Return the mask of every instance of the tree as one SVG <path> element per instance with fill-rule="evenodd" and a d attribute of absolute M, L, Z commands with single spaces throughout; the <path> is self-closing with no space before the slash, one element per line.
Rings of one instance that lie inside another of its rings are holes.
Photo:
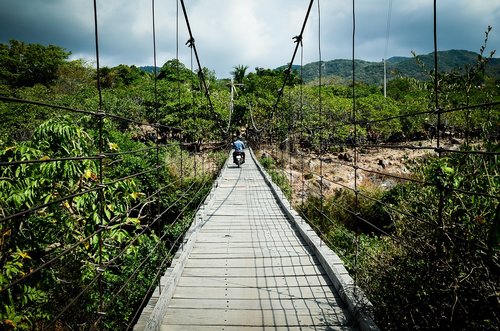
<path fill-rule="evenodd" d="M 163 79 L 176 82 L 178 81 L 185 82 L 193 80 L 195 76 L 192 71 L 187 68 L 183 63 L 176 59 L 173 59 L 166 62 L 162 67 L 158 75 L 158 79 Z"/>
<path fill-rule="evenodd" d="M 26 44 L 20 41 L 11 40 L 8 45 L 0 44 L 0 84 L 5 84 L 13 87 L 32 86 L 36 84 L 42 84 L 47 85 L 53 82 L 57 77 L 58 70 L 71 53 L 66 51 L 62 48 L 54 45 L 45 46 L 38 44 Z"/>
<path fill-rule="evenodd" d="M 120 83 L 127 86 L 131 84 L 136 80 L 140 78 L 140 77 L 146 73 L 142 71 L 137 67 L 133 65 L 132 66 L 128 66 L 123 64 L 118 65 L 118 66 L 113 68 L 113 71 L 115 71 L 119 79 L 119 83 Z"/>
<path fill-rule="evenodd" d="M 249 67 L 245 65 L 238 65 L 234 67 L 233 66 L 234 70 L 231 73 L 233 76 L 235 82 L 239 84 L 242 84 L 244 79 L 246 75 L 246 71 Z"/>

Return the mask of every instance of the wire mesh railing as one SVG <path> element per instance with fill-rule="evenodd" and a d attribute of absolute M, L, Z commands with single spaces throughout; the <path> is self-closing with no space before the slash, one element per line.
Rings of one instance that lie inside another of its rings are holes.
<path fill-rule="evenodd" d="M 2 257 L 2 279 L 0 293 L 3 302 L 13 305 L 20 320 L 35 317 L 37 328 L 48 329 L 79 324 L 99 328 L 119 320 L 132 323 L 131 319 L 141 308 L 139 303 L 149 296 L 146 290 L 158 281 L 158 274 L 166 268 L 178 241 L 196 208 L 210 187 L 210 181 L 220 166 L 220 155 L 211 151 L 189 153 L 176 141 L 161 145 L 154 140 L 149 142 L 127 142 L 121 137 L 107 137 L 101 151 L 98 147 L 106 131 L 113 131 L 117 117 L 111 114 L 82 111 L 64 107 L 65 112 L 78 114 L 69 119 L 62 114 L 60 120 L 52 118 L 35 130 L 34 136 L 38 141 L 21 143 L 4 149 L 0 158 L 2 197 L 0 220 Z M 34 102 L 1 98 L 7 108 L 12 101 L 21 110 L 24 104 L 32 106 Z M 81 126 L 77 117 L 94 116 L 95 125 Z M 43 117 L 44 110 L 51 105 L 37 103 L 35 111 Z M 101 118 L 105 119 L 104 131 L 96 128 Z M 102 162 L 102 177 L 99 177 L 99 162 Z M 72 139 L 80 139 L 78 146 L 74 146 Z M 182 169 L 180 165 L 181 154 L 184 154 Z M 11 322 L 22 324 L 22 320 Z M 116 317 L 125 312 L 126 316 Z"/>
<path fill-rule="evenodd" d="M 42 329 L 130 329 L 162 274 L 168 266 L 184 232 L 188 228 L 197 207 L 204 199 L 225 158 L 226 144 L 209 146 L 202 151 L 198 145 L 182 142 L 183 129 L 160 124 L 156 64 L 155 4 L 152 0 L 153 29 L 154 75 L 151 80 L 154 100 L 151 104 L 153 112 L 148 121 L 113 113 L 106 110 L 101 83 L 97 7 L 94 1 L 98 104 L 92 110 L 48 102 L 0 96 L 2 110 L 6 113 L 31 113 L 35 123 L 16 123 L 18 131 L 26 133 L 27 140 L 7 139 L 12 144 L 0 150 L 0 277 L 0 300 L 4 305 L 2 311 L 2 327 Z"/>
<path fill-rule="evenodd" d="M 288 99 L 279 94 L 281 118 L 276 116 L 269 131 L 273 133 L 262 153 L 274 160 L 274 171 L 282 172 L 293 192 L 291 198 L 295 206 L 329 246 L 342 257 L 358 285 L 367 291 L 375 306 L 375 313 L 380 325 L 404 328 L 418 325 L 450 327 L 469 325 L 486 325 L 483 318 L 499 321 L 494 309 L 478 310 L 468 303 L 475 300 L 487 306 L 498 279 L 494 274 L 499 267 L 498 242 L 499 207 L 498 158 L 500 154 L 498 120 L 500 101 L 485 88 L 484 65 L 488 60 L 482 46 L 477 66 L 469 65 L 466 78 L 461 85 L 451 78 L 461 74 L 440 72 L 437 41 L 434 52 L 434 66 L 430 80 L 419 85 L 424 96 L 408 107 L 383 111 L 390 102 L 385 98 L 367 98 L 358 94 L 363 85 L 357 82 L 355 61 L 356 9 L 353 0 L 352 73 L 350 96 L 334 99 L 337 103 L 324 101 L 324 95 L 332 96 L 332 87 L 317 80 L 315 85 L 287 87 Z M 426 322 L 404 320 L 404 311 L 390 312 L 382 308 L 398 306 L 398 299 L 414 314 Z M 392 299 L 383 295 L 388 286 L 397 286 L 400 292 Z M 317 69 L 321 78 L 322 65 L 320 60 Z M 477 292 L 473 294 L 467 289 L 476 287 Z M 386 96 L 392 97 L 390 87 Z M 477 78 L 473 84 L 470 75 Z M 433 302 L 439 302 L 440 307 L 434 306 Z"/>

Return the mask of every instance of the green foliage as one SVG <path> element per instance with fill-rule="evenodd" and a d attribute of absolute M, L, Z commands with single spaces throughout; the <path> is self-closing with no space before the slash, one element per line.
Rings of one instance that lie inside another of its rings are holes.
<path fill-rule="evenodd" d="M 11 40 L 8 45 L 4 44 L 0 44 L 0 84 L 5 84 L 13 87 L 32 86 L 36 84 L 48 84 L 54 81 L 57 77 L 58 68 L 63 64 L 63 62 L 70 54 L 59 47 L 51 45 L 45 46 L 38 44 L 27 44 L 15 40 Z"/>
<path fill-rule="evenodd" d="M 15 218 L 1 224 L 0 230 L 2 234 L 1 247 L 2 254 L 0 260 L 3 266 L 1 288 L 21 278 L 35 266 L 33 258 L 48 258 L 63 247 L 63 242 L 78 236 L 84 236 L 83 229 L 79 226 L 80 216 L 88 210 L 82 210 L 79 201 L 89 196 L 79 196 L 73 205 L 65 202 L 63 209 L 54 204 L 29 215 L 21 223 Z M 22 164 L 2 168 L 0 184 L 0 193 L 1 197 L 0 210 L 3 217 L 8 216 L 80 191 L 90 183 L 84 175 L 96 170 L 92 161 L 69 162 Z M 0 151 L 0 159 L 4 162 L 35 160 L 42 160 L 54 157 L 66 157 L 88 151 L 89 138 L 81 129 L 70 125 L 63 118 L 60 122 L 54 119 L 40 127 L 35 133 L 36 141 L 5 148 Z M 39 280 L 33 278 L 1 294 L 2 299 L 9 298 L 10 305 L 3 307 L 2 313 L 7 320 L 11 320 L 20 328 L 29 328 L 36 321 L 47 319 L 51 316 L 50 310 L 45 303 L 57 293 L 54 281 L 58 273 L 47 275 Z"/>
<path fill-rule="evenodd" d="M 398 57 L 387 59 L 387 70 L 389 81 L 401 77 L 414 77 L 421 81 L 425 81 L 429 79 L 428 73 L 431 69 L 423 71 L 410 55 L 409 53 L 407 57 Z M 477 59 L 477 53 L 463 50 L 438 51 L 440 69 L 444 71 L 451 71 L 464 68 L 467 65 L 473 64 Z M 380 86 L 383 84 L 383 72 L 384 74 L 383 62 L 371 62 L 360 60 L 355 60 L 356 80 Z M 352 81 L 352 60 L 344 59 L 337 59 L 323 62 L 323 71 L 322 73 L 324 77 L 335 77 L 341 82 L 348 82 Z M 303 70 L 305 82 L 310 82 L 316 80 L 318 76 L 318 62 L 315 62 L 304 65 Z M 425 64 L 426 68 L 432 68 L 434 64 L 434 53 L 418 55 L 419 60 Z M 498 79 L 498 70 L 500 63 L 499 59 L 494 59 L 492 65 L 486 69 L 488 74 Z"/>
<path fill-rule="evenodd" d="M 177 60 L 167 61 L 158 71 L 158 79 L 134 66 L 120 65 L 113 68 L 100 68 L 103 107 L 96 92 L 96 69 L 82 60 L 66 61 L 68 53 L 58 47 L 34 45 L 14 41 L 0 47 L 0 91 L 2 95 L 133 118 L 135 122 L 103 118 L 103 152 L 112 154 L 102 160 L 102 177 L 109 185 L 99 188 L 100 166 L 97 160 L 78 160 L 9 165 L 0 167 L 0 218 L 47 203 L 46 207 L 0 224 L 0 289 L 76 244 L 75 249 L 52 262 L 50 267 L 0 293 L 2 328 L 41 329 L 70 301 L 100 275 L 101 285 L 96 281 L 61 318 L 69 328 L 88 328 L 101 307 L 100 286 L 108 313 L 101 321 L 101 329 L 125 329 L 154 278 L 157 265 L 169 260 L 170 247 L 189 226 L 193 211 L 208 191 L 211 177 L 223 163 L 227 154 L 217 152 L 202 156 L 172 143 L 172 137 L 186 143 L 216 142 L 222 137 L 197 76 Z M 377 306 L 377 318 L 386 329 L 431 328 L 493 329 L 497 324 L 498 262 L 498 203 L 484 196 L 459 193 L 456 189 L 498 196 L 498 159 L 490 156 L 482 158 L 465 155 L 431 160 L 415 174 L 434 185 L 399 184 L 387 192 L 369 185 L 361 186 L 357 198 L 353 191 L 339 190 L 331 197 L 322 200 L 312 197 L 301 210 L 321 231 L 323 238 L 334 246 Z M 400 77 L 389 80 L 387 98 L 381 97 L 381 63 L 356 62 L 356 86 L 352 87 L 351 61 L 325 63 L 325 73 L 344 76 L 335 72 L 349 70 L 345 78 L 325 78 L 320 88 L 316 79 L 318 63 L 302 68 L 313 78 L 299 77 L 296 65 L 283 92 L 284 71 L 259 68 L 247 75 L 245 65 L 236 66 L 234 74 L 238 83 L 230 130 L 252 127 L 255 141 L 268 138 L 288 146 L 317 152 L 337 151 L 354 142 L 353 131 L 355 124 L 359 143 L 428 138 L 437 126 L 437 115 L 406 116 L 434 108 L 432 72 L 421 67 L 412 59 L 391 59 L 389 70 Z M 5 162 L 99 155 L 98 119 L 30 104 L 1 102 L 0 161 Z M 498 84 L 488 74 L 498 61 L 490 56 L 483 56 L 484 47 L 463 70 L 455 66 L 439 75 L 439 104 L 444 109 L 498 101 Z M 465 135 L 467 152 L 477 147 L 477 138 L 488 151 L 497 151 L 499 107 L 483 107 L 442 114 L 442 129 Z M 224 129 L 229 123 L 229 88 L 225 80 L 218 81 L 213 71 L 203 68 L 214 110 Z M 289 198 L 291 193 L 287 177 L 273 158 L 265 157 L 260 161 Z M 183 128 L 182 135 L 162 128 L 158 137 L 155 129 L 139 123 L 154 123 Z M 446 68 L 448 56 L 456 63 L 460 53 L 439 53 L 441 68 Z M 406 72 L 418 72 L 425 77 L 405 78 Z M 414 214 L 428 222 L 418 222 L 403 215 Z M 157 138 L 168 143 L 156 150 L 154 143 Z M 102 264 L 111 266 L 100 274 L 96 266 Z M 154 215 L 169 207 L 156 223 Z M 71 195 L 78 195 L 61 203 L 56 200 Z M 211 165 L 212 172 L 206 172 L 203 161 Z M 427 56 L 419 59 L 428 69 Z M 388 207 L 401 209 L 405 214 L 398 214 Z M 443 196 L 440 220 L 439 196 Z M 279 92 L 282 102 L 274 107 Z M 357 98 L 353 115 L 353 92 Z M 345 211 L 355 207 L 357 215 Z"/>
<path fill-rule="evenodd" d="M 308 220 L 316 231 L 317 233 L 321 234 L 322 238 L 342 259 L 344 264 L 349 270 L 353 270 L 356 253 L 354 244 L 355 236 L 336 216 L 340 216 L 338 212 L 335 214 L 334 206 L 332 205 L 333 199 L 329 202 L 322 201 L 320 197 L 319 197 L 313 195 L 308 198 L 306 202 L 298 207 L 298 210 L 302 217 Z"/>
<path fill-rule="evenodd" d="M 135 66 L 129 66 L 121 64 L 116 67 L 111 68 L 105 67 L 100 68 L 99 75 L 102 88 L 111 88 L 126 87 L 131 85 L 148 74 Z"/>
<path fill-rule="evenodd" d="M 114 70 L 119 80 L 119 84 L 122 85 L 128 86 L 139 79 L 140 77 L 145 75 L 145 72 L 141 70 L 137 67 L 133 65 L 129 66 L 122 64 L 114 68 Z"/>
<path fill-rule="evenodd" d="M 380 188 L 373 185 L 365 185 L 360 187 L 360 191 L 357 200 L 353 190 L 343 189 L 338 189 L 331 195 L 322 200 L 318 197 L 310 196 L 304 204 L 299 206 L 299 211 L 323 236 L 323 240 L 334 247 L 335 252 L 341 256 L 347 268 L 352 271 L 356 270 L 355 260 L 360 253 L 356 251 L 356 245 L 358 250 L 365 251 L 371 250 L 373 245 L 378 245 L 378 240 L 374 234 L 380 234 L 392 231 L 392 222 L 388 213 L 374 201 L 384 199 L 384 191 Z M 355 233 L 359 234 L 360 243 L 355 244 L 356 237 Z"/>
<path fill-rule="evenodd" d="M 173 59 L 166 62 L 162 67 L 158 75 L 158 79 L 164 79 L 173 82 L 194 83 L 195 77 L 194 73 L 192 71 L 185 67 L 186 66 L 176 59 Z"/>
<path fill-rule="evenodd" d="M 500 270 L 499 256 L 500 234 L 498 223 L 498 201 L 487 196 L 498 196 L 500 184 L 498 180 L 498 162 L 496 157 L 456 154 L 449 157 L 431 159 L 414 171 L 433 186 L 423 186 L 415 183 L 399 184 L 387 191 L 361 185 L 358 202 L 351 190 L 338 190 L 335 195 L 323 202 L 318 198 L 309 198 L 300 211 L 343 259 L 346 266 L 354 271 L 360 286 L 365 290 L 374 304 L 377 323 L 385 329 L 395 330 L 414 328 L 493 330 L 499 321 L 497 313 L 499 306 L 497 298 Z M 384 229 L 390 236 L 381 235 L 362 222 L 356 221 L 354 214 L 347 211 L 355 209 L 357 217 Z M 443 202 L 441 216 L 438 207 L 441 193 Z M 486 195 L 472 195 L 463 192 L 480 192 Z"/>
<path fill-rule="evenodd" d="M 409 327 L 457 329 L 493 329 L 499 322 L 497 313 L 499 305 L 495 297 L 499 282 L 498 202 L 483 196 L 472 196 L 451 189 L 481 192 L 498 196 L 500 183 L 491 175 L 499 171 L 494 158 L 457 155 L 449 158 L 432 160 L 421 169 L 426 180 L 435 183 L 436 188 L 425 188 L 410 184 L 395 188 L 388 193 L 392 197 L 394 205 L 405 211 L 409 211 L 428 222 L 412 220 L 401 214 L 391 211 L 391 217 L 394 221 L 396 240 L 386 246 L 387 250 L 376 254 L 371 262 L 366 261 L 360 273 L 365 287 L 376 303 L 378 319 L 391 330 Z M 438 219 L 436 200 L 440 191 L 444 193 L 442 219 Z M 389 295 L 386 290 L 389 285 L 399 289 Z M 463 174 L 470 174 L 471 180 L 463 180 Z M 381 307 L 391 307 L 390 311 Z"/>
<path fill-rule="evenodd" d="M 233 76 L 235 82 L 241 84 L 242 84 L 246 75 L 246 71 L 248 68 L 248 66 L 242 65 L 237 65 L 239 66 L 235 66 L 233 71 L 231 73 Z"/>
<path fill-rule="evenodd" d="M 479 150 L 498 153 L 498 126 L 492 125 L 492 116 L 497 115 L 498 107 L 478 107 L 473 110 L 452 111 L 441 115 L 442 132 L 449 130 L 466 138 L 461 148 L 463 153 L 443 153 L 441 157 L 420 160 L 420 165 L 413 169 L 413 175 L 428 184 L 400 183 L 386 191 L 365 185 L 358 186 L 358 195 L 350 190 L 337 190 L 333 196 L 322 200 L 311 196 L 301 209 L 302 213 L 341 257 L 346 265 L 355 275 L 357 282 L 369 296 L 375 307 L 375 315 L 378 325 L 387 330 L 416 329 L 445 329 L 496 330 L 500 322 L 499 316 L 498 285 L 500 281 L 499 236 L 499 204 L 498 157 L 494 154 L 473 153 Z M 400 79 L 390 82 L 388 92 L 389 97 L 386 101 L 377 93 L 359 97 L 356 106 L 361 127 L 373 132 L 382 141 L 390 140 L 399 132 L 405 133 L 407 139 L 424 139 L 437 133 L 428 129 L 437 127 L 437 116 L 430 114 L 398 117 L 384 122 L 381 127 L 377 121 L 367 127 L 361 121 L 374 121 L 400 115 L 408 115 L 433 109 L 435 91 L 432 78 L 425 84 L 413 79 Z M 490 59 L 482 56 L 483 47 L 476 63 L 463 69 L 438 74 L 438 91 L 439 103 L 445 110 L 497 100 L 484 68 Z M 309 114 L 308 123 L 314 123 L 313 117 Z M 384 231 L 373 230 L 371 223 Z M 326 91 L 323 95 L 327 100 L 330 96 Z"/>
<path fill-rule="evenodd" d="M 268 156 L 262 156 L 259 161 L 263 167 L 267 170 L 272 170 L 270 169 L 274 168 L 275 163 L 273 158 Z"/>
<path fill-rule="evenodd" d="M 101 189 L 102 195 L 97 192 L 88 192 L 54 204 L 55 200 L 96 188 L 99 180 L 98 162 L 93 160 L 78 160 L 9 165 L 2 167 L 0 175 L 0 217 L 12 215 L 43 204 L 48 206 L 19 219 L 15 217 L 0 224 L 0 290 L 15 281 L 21 282 L 0 293 L 2 327 L 24 329 L 46 326 L 74 297 L 80 296 L 78 305 L 71 308 L 61 317 L 67 325 L 86 325 L 95 320 L 95 312 L 99 310 L 101 297 L 99 287 L 95 285 L 84 291 L 98 276 L 97 264 L 111 264 L 102 274 L 104 296 L 102 303 L 108 312 L 101 325 L 106 329 L 125 329 L 156 276 L 157 268 L 166 257 L 170 248 L 166 243 L 177 241 L 177 237 L 186 230 L 193 216 L 193 211 L 204 197 L 209 187 L 209 175 L 188 177 L 181 181 L 175 173 L 165 171 L 148 173 L 136 178 L 115 180 L 146 171 L 156 166 L 157 158 L 163 163 L 170 164 L 168 159 L 181 152 L 178 147 L 161 148 L 157 154 L 145 144 L 131 140 L 130 135 L 119 131 L 105 120 L 103 134 L 105 141 L 104 152 L 138 151 L 110 157 L 103 161 L 103 172 L 106 182 L 114 182 Z M 33 133 L 34 140 L 7 147 L 3 146 L 0 152 L 0 162 L 9 162 L 95 155 L 98 138 L 95 131 L 88 131 L 74 123 L 70 117 L 51 118 L 42 124 Z M 165 209 L 167 205 L 173 205 L 150 231 L 144 232 L 143 228 L 152 220 L 155 208 Z M 43 262 L 60 255 L 49 267 L 22 281 L 25 276 Z M 162 195 L 157 207 L 153 206 L 155 193 L 161 187 L 169 193 Z M 159 241 L 159 233 L 166 233 L 168 240 Z M 100 235 L 95 234 L 103 225 L 105 230 Z M 74 246 L 69 253 L 63 253 L 67 248 Z M 181 220 L 171 222 L 182 214 Z M 143 206 L 139 210 L 133 205 Z M 182 194 L 182 200 L 177 199 Z"/>
<path fill-rule="evenodd" d="M 398 106 L 392 99 L 388 99 L 379 94 L 371 94 L 371 95 L 357 99 L 357 116 L 363 120 L 361 121 L 376 121 L 400 115 Z M 386 140 L 393 136 L 402 134 L 402 129 L 400 119 L 391 119 L 391 120 L 376 122 L 367 126 L 378 134 L 379 139 Z"/>
<path fill-rule="evenodd" d="M 269 171 L 269 173 L 273 182 L 280 187 L 280 188 L 287 199 L 291 199 L 292 191 L 291 187 L 290 187 L 288 178 L 286 173 L 282 172 L 284 171 L 274 170 Z"/>
<path fill-rule="evenodd" d="M 39 319 L 48 319 L 50 315 L 34 307 L 48 303 L 47 293 L 29 285 L 24 284 L 16 295 L 12 290 L 8 290 L 7 301 L 4 302 L 3 308 L 0 312 L 0 317 L 2 321 L 2 325 L 7 327 L 21 329 L 19 330 L 30 329 L 33 325 L 33 321 Z M 27 253 L 18 250 L 5 256 L 5 262 L 0 273 L 0 288 L 4 288 L 13 281 L 23 276 L 27 269 L 28 262 L 31 258 Z M 10 236 L 10 233 L 3 231 L 3 238 Z"/>
<path fill-rule="evenodd" d="M 269 156 L 262 156 L 259 161 L 266 170 L 270 176 L 272 181 L 280 188 L 287 199 L 291 199 L 292 194 L 292 190 L 286 173 L 280 169 L 276 168 L 274 159 Z"/>

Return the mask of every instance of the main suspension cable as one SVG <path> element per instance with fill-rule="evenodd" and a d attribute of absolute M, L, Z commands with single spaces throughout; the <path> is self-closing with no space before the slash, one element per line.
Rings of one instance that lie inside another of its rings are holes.
<path fill-rule="evenodd" d="M 198 75 L 204 89 L 207 100 L 209 104 L 209 109 L 218 126 L 223 138 L 227 136 L 228 132 L 225 131 L 223 127 L 220 119 L 218 115 L 215 111 L 210 97 L 210 93 L 206 81 L 204 73 L 199 57 L 189 20 L 184 2 L 184 0 L 180 0 L 185 20 L 188 30 L 189 35 L 189 39 L 186 44 L 194 51 L 195 56 L 198 67 Z"/>
<path fill-rule="evenodd" d="M 300 46 L 302 45 L 303 35 L 314 1 L 315 0 L 310 0 L 310 2 L 302 26 L 300 33 L 297 36 L 293 37 L 293 39 L 296 45 L 295 46 L 291 59 L 285 72 L 285 76 L 283 80 L 282 86 L 278 93 L 276 101 L 274 104 L 270 116 L 271 120 L 275 112 L 282 97 L 285 88 L 292 71 L 292 67 L 297 53 Z"/>

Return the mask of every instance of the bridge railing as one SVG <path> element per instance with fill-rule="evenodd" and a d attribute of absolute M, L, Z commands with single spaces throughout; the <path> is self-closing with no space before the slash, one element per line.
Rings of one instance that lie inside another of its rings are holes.
<path fill-rule="evenodd" d="M 422 111 L 395 110 L 393 115 L 369 117 L 370 109 L 357 102 L 355 82 L 352 88 L 352 107 L 348 113 L 341 113 L 333 106 L 303 95 L 300 87 L 287 89 L 288 98 L 281 107 L 271 127 L 266 130 L 269 141 L 262 145 L 262 156 L 269 158 L 279 180 L 291 189 L 291 199 L 296 207 L 324 241 L 343 259 L 358 285 L 370 289 L 371 300 L 380 311 L 398 303 L 383 294 L 389 286 L 410 286 L 413 276 L 409 271 L 413 267 L 424 276 L 435 277 L 433 281 L 421 285 L 420 302 L 410 295 L 417 295 L 409 289 L 402 289 L 399 298 L 423 317 L 437 315 L 439 310 L 424 300 L 440 299 L 448 321 L 432 321 L 449 328 L 449 317 L 456 313 L 453 299 L 467 301 L 472 297 L 465 289 L 481 282 L 484 274 L 490 275 L 498 266 L 498 209 L 500 197 L 498 181 L 498 127 L 493 119 L 498 117 L 500 103 L 481 87 L 477 87 L 480 102 L 465 105 L 453 99 L 444 83 L 427 82 L 427 87 L 432 87 L 428 98 L 436 102 L 435 108 Z M 421 136 L 405 135 L 385 137 L 377 135 L 381 128 L 402 127 L 407 121 L 421 125 Z M 471 305 L 461 311 L 477 318 L 483 314 Z M 460 272 L 460 268 L 466 268 L 470 277 L 462 284 L 460 277 L 451 276 Z M 489 277 L 482 290 L 490 294 L 495 278 Z M 319 85 L 316 94 L 328 93 L 330 87 Z M 458 122 L 467 124 L 464 130 L 453 130 L 453 125 Z M 473 297 L 487 305 L 485 296 L 477 293 Z M 461 295 L 450 288 L 459 282 Z M 433 77 L 442 80 L 448 75 L 439 73 Z M 462 92 L 454 91 L 456 98 L 463 98 Z M 384 107 L 385 102 L 382 98 L 377 107 Z M 437 291 L 442 294 L 434 297 L 429 294 Z M 440 96 L 443 90 L 449 93 L 444 98 Z M 304 121 L 307 116 L 317 121 Z M 374 285 L 374 276 L 381 282 Z"/>
<path fill-rule="evenodd" d="M 2 107 L 8 112 L 33 112 L 35 118 L 46 118 L 31 132 L 26 128 L 28 140 L 1 146 L 0 155 L 0 297 L 3 304 L 2 320 L 11 326 L 47 329 L 70 327 L 125 329 L 131 325 L 170 262 L 183 233 L 189 226 L 197 206 L 208 192 L 225 156 L 217 152 L 218 146 L 199 152 L 170 138 L 176 129 L 136 121 L 100 111 L 87 111 L 37 102 L 1 97 Z M 136 135 L 117 130 L 124 122 Z M 150 128 L 147 134 L 137 134 L 141 127 Z"/>

